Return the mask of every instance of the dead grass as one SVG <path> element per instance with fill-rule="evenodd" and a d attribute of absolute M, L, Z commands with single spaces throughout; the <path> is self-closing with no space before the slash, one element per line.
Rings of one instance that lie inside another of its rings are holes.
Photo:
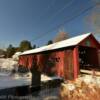
<path fill-rule="evenodd" d="M 73 82 L 69 82 L 66 84 L 62 84 L 60 90 L 60 100 L 100 100 L 100 87 L 92 83 L 88 84 L 85 83 L 85 82 L 78 80 L 77 80 Z M 67 84 L 73 84 L 75 87 L 75 89 L 71 90 L 70 91 Z"/>

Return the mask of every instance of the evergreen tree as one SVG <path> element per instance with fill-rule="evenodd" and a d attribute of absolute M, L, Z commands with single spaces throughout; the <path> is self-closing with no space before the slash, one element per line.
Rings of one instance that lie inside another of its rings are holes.
<path fill-rule="evenodd" d="M 36 45 L 32 45 L 34 46 L 31 48 L 35 49 L 36 47 Z"/>
<path fill-rule="evenodd" d="M 48 45 L 52 44 L 54 42 L 51 40 L 49 40 L 47 44 Z"/>
<path fill-rule="evenodd" d="M 26 40 L 25 40 L 21 41 L 21 42 L 19 46 L 19 50 L 17 50 L 21 52 L 32 49 L 31 42 Z"/>
<path fill-rule="evenodd" d="M 7 49 L 6 54 L 7 52 L 7 57 L 9 58 L 13 57 L 11 56 L 14 55 L 16 51 L 14 47 L 10 44 Z"/>

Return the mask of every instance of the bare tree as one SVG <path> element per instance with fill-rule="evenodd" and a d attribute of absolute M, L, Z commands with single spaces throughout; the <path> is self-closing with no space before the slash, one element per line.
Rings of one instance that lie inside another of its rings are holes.
<path fill-rule="evenodd" d="M 63 32 L 62 30 L 61 33 L 60 31 L 54 39 L 54 43 L 57 42 L 64 40 L 69 38 L 69 37 L 68 33 Z"/>

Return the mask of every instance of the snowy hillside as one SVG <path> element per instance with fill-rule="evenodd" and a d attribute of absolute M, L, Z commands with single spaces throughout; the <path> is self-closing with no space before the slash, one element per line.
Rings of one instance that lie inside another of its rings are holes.
<path fill-rule="evenodd" d="M 8 58 L 6 59 L 2 58 L 1 60 L 0 58 L 0 75 L 6 75 L 10 74 L 13 69 L 17 70 L 18 66 L 18 62 L 13 60 L 12 58 Z"/>

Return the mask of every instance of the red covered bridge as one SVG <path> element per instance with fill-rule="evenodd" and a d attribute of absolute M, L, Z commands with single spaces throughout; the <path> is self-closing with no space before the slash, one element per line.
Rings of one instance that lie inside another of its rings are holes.
<path fill-rule="evenodd" d="M 36 63 L 38 68 L 41 72 L 42 73 L 44 73 L 52 75 L 57 75 L 63 77 L 65 79 L 73 79 L 77 78 L 80 73 L 80 69 L 88 69 L 88 70 L 92 69 L 96 69 L 100 70 L 99 59 L 98 54 L 99 48 L 100 50 L 100 45 L 99 43 L 91 33 L 87 33 L 87 34 L 80 35 L 63 41 L 51 44 L 52 45 L 45 46 L 31 50 L 26 51 L 21 54 L 19 58 L 19 65 L 23 66 L 24 67 L 28 67 L 30 69 L 34 63 Z"/>

